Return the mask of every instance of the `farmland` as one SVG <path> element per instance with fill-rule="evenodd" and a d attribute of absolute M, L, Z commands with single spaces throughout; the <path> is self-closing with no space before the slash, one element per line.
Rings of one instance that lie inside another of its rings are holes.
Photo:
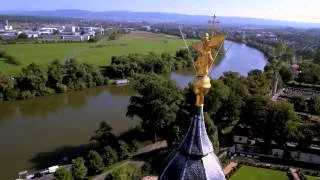
<path fill-rule="evenodd" d="M 42 65 L 46 65 L 55 60 L 63 61 L 67 57 L 74 55 L 76 59 L 82 62 L 87 62 L 96 66 L 105 65 L 109 64 L 112 56 L 124 55 L 130 53 L 146 53 L 151 52 L 160 53 L 164 52 L 173 53 L 178 49 L 184 47 L 184 43 L 180 38 L 161 34 L 156 34 L 145 32 L 139 32 L 137 31 L 123 36 L 116 40 L 112 41 L 102 40 L 98 43 L 62 43 L 40 44 L 17 44 L 1 45 L 0 49 L 5 51 L 19 60 L 23 64 L 19 66 L 11 65 L 0 59 L 0 70 L 9 73 L 17 74 L 21 68 L 33 62 Z M 193 41 L 189 40 L 189 44 Z"/>

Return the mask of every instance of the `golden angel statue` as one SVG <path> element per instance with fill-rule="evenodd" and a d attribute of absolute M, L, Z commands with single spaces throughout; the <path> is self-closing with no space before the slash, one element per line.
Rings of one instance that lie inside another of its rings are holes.
<path fill-rule="evenodd" d="M 217 54 L 224 42 L 225 38 L 226 37 L 222 34 L 213 35 L 210 37 L 208 33 L 205 33 L 202 38 L 200 42 L 196 43 L 193 47 L 195 49 L 200 53 L 197 59 L 194 63 L 194 65 L 196 72 L 197 76 L 208 76 L 209 71 L 215 59 L 212 56 L 212 52 L 214 49 Z"/>
<path fill-rule="evenodd" d="M 216 18 L 214 15 L 213 20 L 213 25 L 211 38 L 208 33 L 206 33 L 202 36 L 201 41 L 193 45 L 193 48 L 197 50 L 199 53 L 199 55 L 194 63 L 194 67 L 196 72 L 196 76 L 193 82 L 193 90 L 196 95 L 196 105 L 199 106 L 203 106 L 204 102 L 204 96 L 208 93 L 211 86 L 209 75 L 209 73 L 211 70 L 214 61 L 217 56 L 218 53 L 223 45 L 225 39 L 225 35 L 223 34 L 218 34 L 215 26 L 217 22 L 215 19 Z M 212 55 L 213 50 L 215 53 L 214 58 Z"/>

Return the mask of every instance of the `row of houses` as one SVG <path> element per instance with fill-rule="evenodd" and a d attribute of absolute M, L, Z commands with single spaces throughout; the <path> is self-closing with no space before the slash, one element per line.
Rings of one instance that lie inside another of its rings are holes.
<path fill-rule="evenodd" d="M 267 146 L 265 146 L 263 142 L 259 144 L 259 140 L 255 139 L 251 139 L 245 135 L 234 135 L 233 140 L 234 144 L 229 150 L 230 155 L 237 154 L 249 156 L 272 158 L 277 159 L 288 160 L 307 163 L 316 164 L 320 165 L 320 147 L 316 145 L 312 145 L 308 147 L 298 147 L 297 144 L 291 143 L 286 143 L 283 147 L 276 144 L 272 144 Z"/>

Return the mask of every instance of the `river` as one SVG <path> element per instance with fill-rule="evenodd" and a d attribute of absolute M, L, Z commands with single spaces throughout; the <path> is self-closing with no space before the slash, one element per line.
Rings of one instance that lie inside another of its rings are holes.
<path fill-rule="evenodd" d="M 61 161 L 66 155 L 85 152 L 90 137 L 98 126 L 100 121 L 106 121 L 113 129 L 114 133 L 119 134 L 138 124 L 138 120 L 125 118 L 126 108 L 129 102 L 130 97 L 135 93 L 130 86 L 110 86 L 104 87 L 93 88 L 82 91 L 56 95 L 27 100 L 0 103 L 0 179 L 12 179 L 17 177 L 18 171 L 40 169 Z M 242 44 L 234 43 L 221 62 L 215 67 L 211 75 L 214 79 L 220 76 L 226 71 L 235 71 L 245 76 L 251 69 L 263 69 L 266 63 L 264 55 L 259 51 Z M 186 86 L 192 79 L 194 73 L 192 69 L 182 70 L 171 74 L 171 79 L 175 80 L 180 87 Z M 225 47 L 229 47 L 231 42 L 227 41 Z"/>

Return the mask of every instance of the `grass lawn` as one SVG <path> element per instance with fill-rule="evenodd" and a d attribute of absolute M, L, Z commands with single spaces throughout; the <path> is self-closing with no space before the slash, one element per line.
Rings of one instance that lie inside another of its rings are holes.
<path fill-rule="evenodd" d="M 177 49 L 185 47 L 183 40 L 177 37 L 161 34 L 156 34 L 145 32 L 133 32 L 119 38 L 118 40 L 110 41 L 102 40 L 99 44 L 85 43 L 64 43 L 42 44 L 18 44 L 0 45 L 0 49 L 4 49 L 9 54 L 17 58 L 23 64 L 20 66 L 15 66 L 7 64 L 3 61 L 0 61 L 0 70 L 9 73 L 18 73 L 21 68 L 33 62 L 42 65 L 46 65 L 56 59 L 63 61 L 64 59 L 72 54 L 75 54 L 75 58 L 83 62 L 88 62 L 97 66 L 109 64 L 112 56 L 124 55 L 131 53 L 146 53 L 151 52 L 162 53 L 162 52 L 175 53 Z M 189 43 L 191 43 L 190 39 Z"/>
<path fill-rule="evenodd" d="M 272 170 L 268 169 L 252 167 L 250 166 L 243 166 L 229 179 L 232 180 L 284 180 L 288 179 L 286 173 L 286 172 Z"/>
<path fill-rule="evenodd" d="M 307 180 L 320 180 L 320 177 L 307 176 Z"/>

